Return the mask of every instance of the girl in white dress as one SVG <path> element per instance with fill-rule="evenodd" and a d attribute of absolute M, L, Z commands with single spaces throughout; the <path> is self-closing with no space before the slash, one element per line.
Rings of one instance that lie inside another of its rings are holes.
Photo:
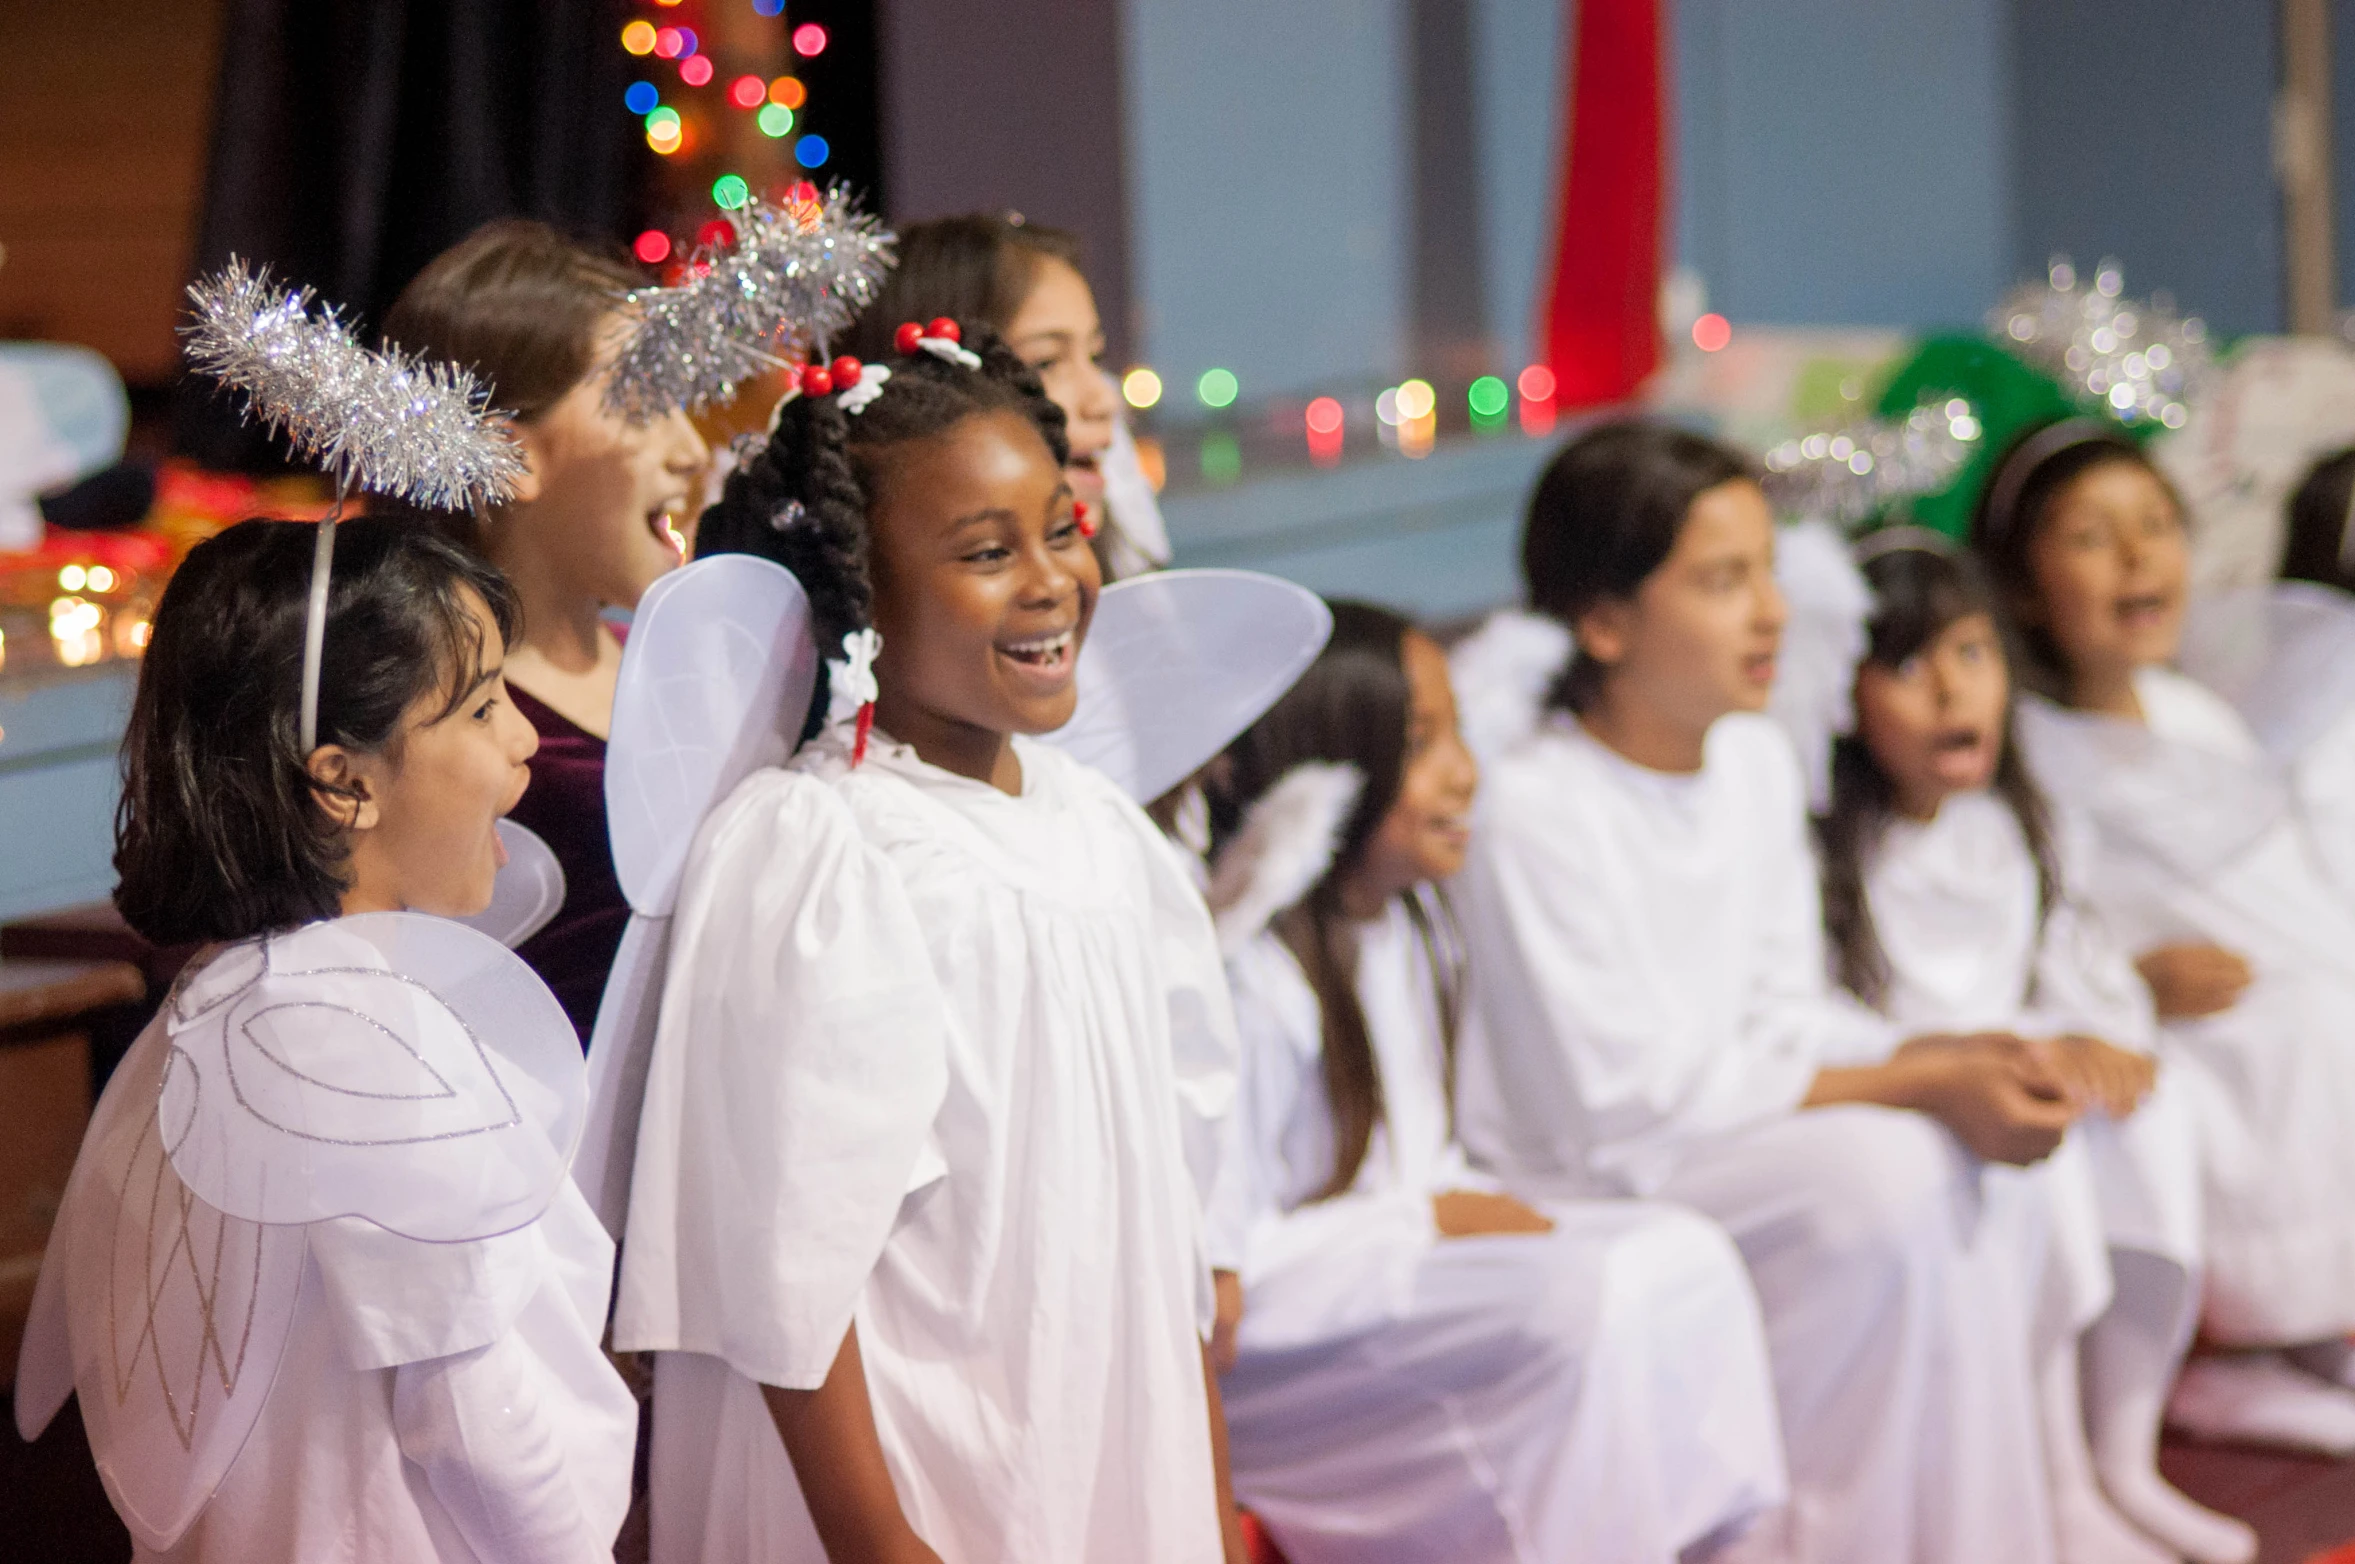
<path fill-rule="evenodd" d="M 2355 1403 L 2343 1337 L 2355 1323 L 2355 1093 L 2355 913 L 2327 882 L 2286 790 L 2238 716 L 2211 691 L 2168 668 L 2182 631 L 2187 577 L 2186 531 L 2175 495 L 2138 448 L 2110 425 L 2074 419 L 2031 433 L 2000 462 L 1974 522 L 1974 540 L 2022 633 L 2015 667 L 2034 695 L 2020 706 L 2021 742 L 2043 788 L 2091 821 L 2098 847 L 2082 888 L 2135 958 L 2155 998 L 2166 1053 L 2205 1072 L 2216 1089 L 2202 1093 L 2207 1260 L 2205 1334 L 2236 1353 L 2194 1360 L 2179 1383 L 2170 1416 L 2193 1432 L 2355 1453 Z"/>
<path fill-rule="evenodd" d="M 2190 1503 L 2156 1472 L 2156 1442 L 2167 1393 L 2197 1323 L 2201 1248 L 2196 1094 L 2206 1082 L 2180 1068 L 2155 1069 L 2156 1030 L 2146 988 L 2103 922 L 2076 891 L 2093 847 L 2082 820 L 2043 799 L 2012 741 L 2011 689 L 1991 592 L 1972 561 L 1939 533 L 1892 527 L 1859 546 L 1874 601 L 1867 652 L 1854 677 L 1855 731 L 1831 744 L 1829 805 L 1818 825 L 1833 974 L 1848 991 L 1907 1030 L 2006 1030 L 2029 1038 L 2088 1110 L 2057 1154 L 2036 1171 L 2056 1203 L 2056 1243 L 2043 1354 L 2047 1446 L 2060 1512 L 2088 1530 L 2112 1524 L 2101 1495 L 2169 1550 L 2205 1564 L 2246 1564 L 2257 1543 L 2247 1526 Z M 2114 1538 L 2114 1554 L 2133 1556 L 2132 1538 Z"/>
<path fill-rule="evenodd" d="M 1477 772 L 1458 735 L 1444 654 L 1393 613 L 1344 602 L 1319 662 L 1211 771 L 1211 806 L 1222 855 L 1215 881 L 1244 1051 L 1243 1110 L 1250 1197 L 1238 1362 L 1223 1378 L 1237 1489 L 1293 1561 L 1661 1561 L 1735 1534 L 1786 1496 L 1763 1338 L 1740 1258 L 1714 1226 L 1675 1208 L 1625 1201 L 1525 1205 L 1470 1165 L 1454 1135 L 1450 1077 L 1461 1023 L 1462 953 L 1439 882 L 1461 868 Z"/>
<path fill-rule="evenodd" d="M 651 1503 L 657 1561 L 1214 1561 L 1241 1550 L 1218 1448 L 1202 1212 L 1216 1176 L 1235 1084 L 1232 1020 L 1208 914 L 1170 846 L 1110 781 L 1025 736 L 1058 729 L 1074 710 L 1073 670 L 1099 590 L 1088 525 L 1061 470 L 1062 414 L 994 336 L 910 325 L 890 362 L 811 374 L 701 523 L 699 550 L 766 555 L 799 577 L 821 648 L 838 655 L 790 765 L 756 771 L 708 817 L 691 853 L 672 926 L 670 963 L 640 1124 L 615 1327 L 617 1348 L 658 1351 Z"/>
<path fill-rule="evenodd" d="M 162 598 L 129 725 L 116 899 L 130 925 L 155 943 L 203 946 L 102 1094 L 45 1260 L 15 1402 L 27 1438 L 77 1389 L 101 1473 L 143 1560 L 531 1564 L 608 1560 L 628 1499 L 637 1410 L 600 1348 L 613 1248 L 566 1174 L 586 1095 L 574 1037 L 555 999 L 514 956 L 446 918 L 482 911 L 502 857 L 493 825 L 523 791 L 536 737 L 504 693 L 500 662 L 518 620 L 512 592 L 489 567 L 411 526 L 366 519 L 342 523 L 324 608 L 316 748 L 301 751 L 298 705 L 316 526 L 249 520 L 192 550 Z"/>
<path fill-rule="evenodd" d="M 1720 1221 L 1743 1252 L 1763 1309 L 1792 1482 L 1795 1550 L 1802 1559 L 1946 1564 L 2055 1558 L 2029 1342 L 2045 1239 L 2042 1203 L 1983 1173 L 1982 1158 L 2027 1165 L 2052 1152 L 2075 1114 L 2056 1081 L 2018 1038 L 1932 1036 L 1894 1046 L 1895 1028 L 1835 999 L 1827 980 L 1804 793 L 1792 746 L 1764 715 L 1786 610 L 1774 580 L 1775 524 L 1746 463 L 1705 439 L 1665 427 L 1626 423 L 1587 433 L 1555 458 L 1532 499 L 1523 546 L 1531 605 L 1570 626 L 1578 648 L 1543 722 L 1491 764 L 1467 869 L 1459 884 L 1477 1026 L 1467 1030 L 1458 1087 L 1466 1144 L 1513 1186 L 1553 1196 L 1636 1194 L 1683 1202 Z"/>

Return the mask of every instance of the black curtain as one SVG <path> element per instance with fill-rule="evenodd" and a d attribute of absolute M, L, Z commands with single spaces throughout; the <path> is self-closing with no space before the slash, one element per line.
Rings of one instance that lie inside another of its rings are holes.
<path fill-rule="evenodd" d="M 648 158 L 620 101 L 634 64 L 618 45 L 626 0 L 230 0 L 210 161 L 195 265 L 205 273 L 235 253 L 344 306 L 368 330 L 425 261 L 489 218 L 533 216 L 584 239 L 619 244 L 634 230 L 648 198 Z M 215 467 L 254 468 L 276 464 L 268 442 L 240 423 L 234 403 L 192 379 L 183 379 L 176 420 L 181 451 Z"/>

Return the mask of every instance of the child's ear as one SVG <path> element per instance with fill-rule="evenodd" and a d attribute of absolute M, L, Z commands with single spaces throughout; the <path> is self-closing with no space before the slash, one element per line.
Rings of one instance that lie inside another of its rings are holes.
<path fill-rule="evenodd" d="M 525 469 L 505 503 L 510 504 L 532 503 L 540 498 L 544 487 L 543 475 L 549 466 L 552 455 L 541 432 L 532 425 L 509 418 L 496 420 L 501 429 L 516 446 L 523 459 Z"/>
<path fill-rule="evenodd" d="M 312 797 L 340 828 L 351 831 L 372 830 L 379 822 L 381 812 L 377 788 L 372 785 L 378 766 L 371 757 L 358 756 L 339 745 L 327 744 L 313 750 L 306 767 L 314 784 Z"/>
<path fill-rule="evenodd" d="M 1607 667 L 1615 665 L 1625 656 L 1631 633 L 1632 602 L 1606 598 L 1578 617 L 1572 628 L 1579 654 Z"/>

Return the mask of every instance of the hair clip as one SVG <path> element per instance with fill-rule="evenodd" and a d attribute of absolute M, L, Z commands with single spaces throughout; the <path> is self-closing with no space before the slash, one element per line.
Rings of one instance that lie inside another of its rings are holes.
<path fill-rule="evenodd" d="M 1094 540 L 1099 530 L 1099 524 L 1093 519 L 1090 506 L 1083 500 L 1075 500 L 1073 507 L 1074 521 L 1084 540 Z"/>
<path fill-rule="evenodd" d="M 798 371 L 797 386 L 802 393 L 813 397 L 837 394 L 837 405 L 848 414 L 857 414 L 874 401 L 890 376 L 889 367 L 877 364 L 865 364 L 851 355 L 839 355 L 830 362 L 806 364 Z"/>
<path fill-rule="evenodd" d="M 942 316 L 923 324 L 911 321 L 902 324 L 894 333 L 894 347 L 905 356 L 920 351 L 928 352 L 945 361 L 978 371 L 982 364 L 980 357 L 961 345 L 961 328 L 953 318 Z"/>
<path fill-rule="evenodd" d="M 776 532 L 783 533 L 801 525 L 807 518 L 807 510 L 799 499 L 788 499 L 769 517 L 769 526 Z"/>

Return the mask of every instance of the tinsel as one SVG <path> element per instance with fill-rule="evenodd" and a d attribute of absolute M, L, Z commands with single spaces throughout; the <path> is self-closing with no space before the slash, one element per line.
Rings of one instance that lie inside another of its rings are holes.
<path fill-rule="evenodd" d="M 686 278 L 674 286 L 642 288 L 625 295 L 638 324 L 614 362 L 606 396 L 609 408 L 634 420 L 728 400 L 745 380 L 797 358 L 812 345 L 845 328 L 874 297 L 893 257 L 893 236 L 836 185 L 819 200 L 771 204 L 754 195 L 724 219 L 734 238 L 701 246 L 686 260 Z"/>
<path fill-rule="evenodd" d="M 1969 460 L 1983 431 L 1969 403 L 1960 398 L 1925 401 L 1901 420 L 1874 419 L 1786 440 L 1765 453 L 1766 489 L 1777 510 L 1788 516 L 1822 518 L 1849 530 L 1907 499 L 1939 489 Z"/>
<path fill-rule="evenodd" d="M 2044 283 L 2023 283 L 1989 314 L 1989 329 L 2023 358 L 2099 402 L 2122 423 L 2153 421 L 2171 429 L 2183 427 L 2193 399 L 2213 368 L 2213 352 L 2203 321 L 2180 315 L 2162 299 L 2140 302 L 2122 297 L 2124 278 L 2116 260 L 2103 259 L 2088 283 L 2065 257 L 2053 260 Z"/>
<path fill-rule="evenodd" d="M 194 321 L 183 329 L 189 361 L 198 370 L 248 398 L 249 413 L 285 436 L 298 453 L 316 461 L 346 490 L 359 489 L 401 498 L 431 509 L 465 511 L 506 497 L 526 471 L 518 451 L 487 414 L 485 394 L 470 373 L 454 365 L 364 347 L 332 305 L 312 315 L 313 290 L 287 288 L 234 256 L 218 274 L 189 285 Z"/>

